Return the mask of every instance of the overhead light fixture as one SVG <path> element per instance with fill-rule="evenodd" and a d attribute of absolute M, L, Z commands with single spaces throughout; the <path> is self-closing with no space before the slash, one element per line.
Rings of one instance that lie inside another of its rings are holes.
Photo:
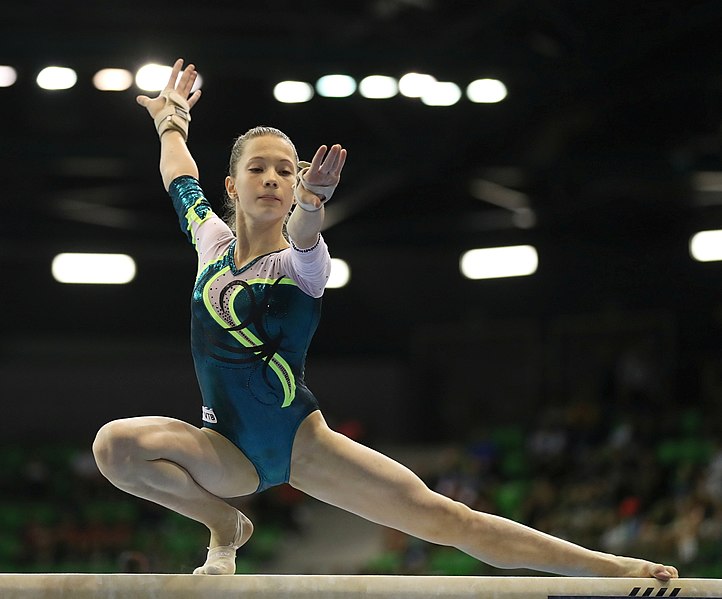
<path fill-rule="evenodd" d="M 93 77 L 93 83 L 96 88 L 101 91 L 123 91 L 129 89 L 133 82 L 133 77 L 130 71 L 125 69 L 113 68 L 106 68 L 98 71 Z"/>
<path fill-rule="evenodd" d="M 404 96 L 412 98 L 420 98 L 426 94 L 433 86 L 437 81 L 433 76 L 426 74 L 411 72 L 404 75 L 400 78 L 398 83 L 399 91 Z"/>
<path fill-rule="evenodd" d="M 136 272 L 135 261 L 129 256 L 125 254 L 76 253 L 61 253 L 52 260 L 51 273 L 57 282 L 72 284 L 126 284 L 134 279 Z"/>
<path fill-rule="evenodd" d="M 350 279 L 350 268 L 347 262 L 341 259 L 335 258 L 331 258 L 331 270 L 329 279 L 326 285 L 327 288 L 340 288 L 346 286 Z"/>
<path fill-rule="evenodd" d="M 145 91 L 159 91 L 165 88 L 173 68 L 170 66 L 150 63 L 143 66 L 136 71 L 135 81 L 138 88 Z"/>
<path fill-rule="evenodd" d="M 387 99 L 398 95 L 398 84 L 397 80 L 389 76 L 377 75 L 370 75 L 361 80 L 359 84 L 359 91 L 362 96 L 368 99 Z"/>
<path fill-rule="evenodd" d="M 470 83 L 467 87 L 466 91 L 468 99 L 475 103 L 497 103 L 505 99 L 507 95 L 507 89 L 502 81 L 495 79 L 486 78 L 476 80 Z"/>
<path fill-rule="evenodd" d="M 696 260 L 701 262 L 722 261 L 722 230 L 705 230 L 697 233 L 691 237 L 689 244 L 690 255 Z"/>
<path fill-rule="evenodd" d="M 280 82 L 274 87 L 273 93 L 276 100 L 283 103 L 303 103 L 311 100 L 314 94 L 314 90 L 310 83 L 302 81 L 293 81 L 289 80 Z"/>
<path fill-rule="evenodd" d="M 154 63 L 148 63 L 137 70 L 135 77 L 136 86 L 142 90 L 151 92 L 163 90 L 167 84 L 172 72 L 172 67 L 167 65 L 162 65 Z M 198 72 L 191 91 L 194 91 L 202 86 L 202 77 Z M 178 75 L 177 81 L 183 75 L 183 70 Z"/>
<path fill-rule="evenodd" d="M 462 93 L 458 85 L 452 82 L 436 82 L 426 90 L 421 97 L 421 101 L 426 105 L 431 106 L 450 106 L 455 104 L 460 100 Z"/>
<path fill-rule="evenodd" d="M 529 245 L 483 248 L 470 250 L 464 253 L 460 260 L 460 272 L 469 279 L 485 279 L 527 276 L 535 273 L 538 266 L 538 255 L 536 249 Z"/>
<path fill-rule="evenodd" d="M 324 97 L 330 97 L 341 98 L 350 96 L 356 91 L 357 85 L 355 79 L 347 75 L 337 74 L 326 75 L 318 79 L 316 83 L 316 90 L 318 94 Z"/>
<path fill-rule="evenodd" d="M 71 88 L 77 83 L 77 73 L 72 69 L 64 67 L 50 66 L 41 70 L 36 79 L 38 86 L 47 90 L 63 90 Z"/>
<path fill-rule="evenodd" d="M 17 78 L 17 72 L 13 67 L 5 65 L 0 65 L 0 87 L 10 87 L 16 82 Z"/>

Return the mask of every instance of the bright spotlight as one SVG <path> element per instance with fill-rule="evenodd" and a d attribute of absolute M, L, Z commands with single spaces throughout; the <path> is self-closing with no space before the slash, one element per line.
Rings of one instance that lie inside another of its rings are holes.
<path fill-rule="evenodd" d="M 171 66 L 162 65 L 151 63 L 143 66 L 136 72 L 135 80 L 137 87 L 145 91 L 159 91 L 165 88 L 171 74 L 172 70 Z"/>
<path fill-rule="evenodd" d="M 61 253 L 53 259 L 51 269 L 52 274 L 56 281 L 63 283 L 86 284 L 122 284 L 129 283 L 135 277 L 136 271 L 135 261 L 129 256 L 124 254 L 67 253 Z"/>
<path fill-rule="evenodd" d="M 133 82 L 133 77 L 129 70 L 114 68 L 106 68 L 98 71 L 93 77 L 93 83 L 96 88 L 101 91 L 123 91 L 129 89 Z"/>
<path fill-rule="evenodd" d="M 460 259 L 460 270 L 465 277 L 472 279 L 488 279 L 531 275 L 537 270 L 538 262 L 538 255 L 536 249 L 528 244 L 521 246 L 513 246 L 475 249 L 465 252 Z"/>
<path fill-rule="evenodd" d="M 301 81 L 282 81 L 275 85 L 273 92 L 276 100 L 283 103 L 301 103 L 309 101 L 313 97 L 314 93 L 313 87 L 309 83 Z"/>
<path fill-rule="evenodd" d="M 507 95 L 507 88 L 501 81 L 494 79 L 478 79 L 469 84 L 466 91 L 469 100 L 476 103 L 496 103 L 505 99 Z"/>
<path fill-rule="evenodd" d="M 337 258 L 331 258 L 331 270 L 329 279 L 326 285 L 327 288 L 341 288 L 348 284 L 350 277 L 350 267 L 345 261 Z"/>
<path fill-rule="evenodd" d="M 41 70 L 36 79 L 38 86 L 47 90 L 62 90 L 72 88 L 77 81 L 77 73 L 72 69 L 64 67 L 50 66 Z"/>
<path fill-rule="evenodd" d="M 16 82 L 17 78 L 17 72 L 13 67 L 4 65 L 0 65 L 0 87 L 10 87 Z"/>
<path fill-rule="evenodd" d="M 462 95 L 461 89 L 454 82 L 435 82 L 421 97 L 421 101 L 428 106 L 450 106 L 457 103 L 460 99 Z"/>
<path fill-rule="evenodd" d="M 691 256 L 696 260 L 702 262 L 718 261 L 722 260 L 722 230 L 708 230 L 701 231 L 692 236 L 689 245 Z"/>
<path fill-rule="evenodd" d="M 359 84 L 359 91 L 362 96 L 368 99 L 388 99 L 398 94 L 398 83 L 395 78 L 379 75 L 371 75 L 363 79 Z"/>
<path fill-rule="evenodd" d="M 351 76 L 337 74 L 326 75 L 318 79 L 316 83 L 316 90 L 322 97 L 334 97 L 339 98 L 351 96 L 356 90 L 357 85 L 355 80 Z"/>
<path fill-rule="evenodd" d="M 402 76 L 399 80 L 399 90 L 402 95 L 413 98 L 419 98 L 425 95 L 435 84 L 436 80 L 433 76 L 426 74 L 411 72 Z"/>

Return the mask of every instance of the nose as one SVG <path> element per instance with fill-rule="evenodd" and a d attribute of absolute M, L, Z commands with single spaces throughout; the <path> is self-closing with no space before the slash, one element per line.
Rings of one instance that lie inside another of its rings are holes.
<path fill-rule="evenodd" d="M 264 182 L 264 187 L 278 188 L 278 183 L 275 177 L 271 176 L 269 176 Z"/>

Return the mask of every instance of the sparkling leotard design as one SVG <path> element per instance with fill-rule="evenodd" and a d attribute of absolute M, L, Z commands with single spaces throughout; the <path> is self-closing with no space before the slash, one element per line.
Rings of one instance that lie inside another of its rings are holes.
<path fill-rule="evenodd" d="M 313 248 L 301 251 L 293 247 L 261 256 L 238 269 L 234 261 L 235 238 L 232 232 L 212 210 L 195 178 L 183 175 L 172 182 L 169 191 L 183 230 L 196 249 L 199 261 L 198 272 L 192 294 L 191 317 L 191 344 L 196 373 L 203 398 L 203 425 L 217 431 L 233 442 L 254 463 L 260 479 L 258 491 L 288 481 L 292 445 L 297 428 L 305 417 L 318 408 L 316 399 L 304 384 L 303 376 L 306 354 L 320 317 L 321 298 L 330 270 L 330 259 L 327 247 L 321 236 Z"/>

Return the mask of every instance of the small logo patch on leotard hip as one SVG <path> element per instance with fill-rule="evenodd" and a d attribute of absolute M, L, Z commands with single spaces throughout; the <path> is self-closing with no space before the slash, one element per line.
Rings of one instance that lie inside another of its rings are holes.
<path fill-rule="evenodd" d="M 212 408 L 204 406 L 202 408 L 202 420 L 206 422 L 213 423 L 217 423 L 217 418 Z"/>

